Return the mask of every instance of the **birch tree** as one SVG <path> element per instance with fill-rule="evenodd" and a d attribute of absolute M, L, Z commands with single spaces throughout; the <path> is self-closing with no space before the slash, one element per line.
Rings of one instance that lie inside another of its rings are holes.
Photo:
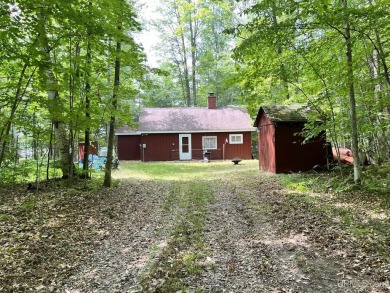
<path fill-rule="evenodd" d="M 0 3 L 0 32 L 1 36 L 0 57 L 0 168 L 4 165 L 4 161 L 10 162 L 9 146 L 11 142 L 11 128 L 13 133 L 24 132 L 27 136 L 37 129 L 41 131 L 40 140 L 51 137 L 49 145 L 55 142 L 55 151 L 48 154 L 57 154 L 55 160 L 59 166 L 64 177 L 71 177 L 73 173 L 74 150 L 79 139 L 86 139 L 86 161 L 88 157 L 88 137 L 94 132 L 95 139 L 102 137 L 99 133 L 102 123 L 106 123 L 111 115 L 122 116 L 121 111 L 111 112 L 112 85 L 107 85 L 107 64 L 113 64 L 116 54 L 109 40 L 118 37 L 118 5 L 110 1 L 91 2 L 87 0 L 74 3 L 63 1 L 52 2 L 48 1 L 39 2 L 27 0 L 17 2 L 7 1 Z M 141 65 L 143 58 L 140 48 L 136 45 L 131 35 L 132 31 L 139 29 L 132 6 L 126 2 L 122 7 L 126 29 L 121 32 L 119 37 L 126 46 L 125 68 L 132 66 L 134 72 L 130 73 L 126 69 L 126 95 L 131 98 L 135 93 L 132 87 L 132 81 L 142 73 Z M 54 125 L 54 135 L 50 137 L 51 125 Z M 40 124 L 33 127 L 34 121 Z M 125 111 L 129 107 L 120 107 Z M 88 164 L 84 161 L 86 169 Z"/>

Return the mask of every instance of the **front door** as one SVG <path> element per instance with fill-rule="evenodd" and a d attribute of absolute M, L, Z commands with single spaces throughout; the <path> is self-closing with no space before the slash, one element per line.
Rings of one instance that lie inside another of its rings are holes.
<path fill-rule="evenodd" d="M 179 156 L 180 160 L 190 160 L 192 159 L 192 155 L 191 148 L 192 150 L 191 141 L 191 134 L 179 134 Z"/>

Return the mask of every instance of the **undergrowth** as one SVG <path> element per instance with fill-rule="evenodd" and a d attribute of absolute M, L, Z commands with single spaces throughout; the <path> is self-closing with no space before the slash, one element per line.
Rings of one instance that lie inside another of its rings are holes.
<path fill-rule="evenodd" d="M 289 189 L 300 191 L 307 191 L 311 190 L 315 192 L 322 192 L 343 193 L 354 192 L 365 193 L 369 195 L 385 196 L 390 197 L 390 163 L 379 166 L 367 166 L 362 172 L 362 181 L 360 186 L 355 185 L 353 179 L 353 171 L 352 167 L 344 167 L 344 174 L 343 178 L 337 170 L 326 172 L 311 172 L 303 173 L 283 174 L 280 176 L 282 184 Z"/>
<path fill-rule="evenodd" d="M 307 210 L 313 215 L 321 215 L 321 220 L 329 226 L 337 226 L 341 234 L 345 234 L 346 239 L 351 242 L 360 243 L 366 252 L 371 251 L 384 262 L 390 262 L 390 238 L 388 232 L 390 228 L 390 184 L 389 180 L 390 164 L 380 166 L 371 166 L 364 169 L 362 184 L 357 187 L 353 182 L 353 170 L 349 168 L 345 169 L 345 176 L 343 180 L 340 175 L 332 172 L 314 173 L 284 174 L 279 177 L 284 188 L 289 190 L 289 195 L 282 198 L 288 204 L 284 207 L 291 207 L 291 211 L 284 212 L 298 213 L 299 209 Z"/>

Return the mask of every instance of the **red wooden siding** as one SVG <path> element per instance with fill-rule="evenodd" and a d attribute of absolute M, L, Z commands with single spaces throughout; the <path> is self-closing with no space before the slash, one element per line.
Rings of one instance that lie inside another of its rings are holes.
<path fill-rule="evenodd" d="M 230 144 L 225 142 L 229 140 L 229 134 L 233 133 L 198 133 L 192 134 L 192 159 L 199 160 L 203 159 L 202 136 L 217 136 L 217 149 L 209 149 L 210 155 L 211 160 L 234 159 L 232 158 L 238 157 L 242 159 L 251 159 L 251 132 L 238 132 L 235 134 L 243 134 L 243 144 Z M 224 151 L 224 143 L 225 145 L 225 154 Z"/>
<path fill-rule="evenodd" d="M 306 171 L 310 170 L 316 165 L 326 165 L 327 161 L 326 140 L 324 135 L 320 135 L 306 143 L 302 144 L 304 138 L 295 134 L 301 132 L 304 126 L 304 122 L 298 122 L 284 123 L 278 122 L 277 124 L 273 123 L 261 109 L 256 127 L 261 127 L 258 133 L 259 168 L 264 171 L 278 173 L 289 172 Z"/>
<path fill-rule="evenodd" d="M 141 136 L 139 135 L 121 135 L 117 137 L 118 160 L 141 160 L 141 154 L 140 150 Z"/>
<path fill-rule="evenodd" d="M 91 142 L 89 148 L 89 154 L 91 154 L 96 155 L 98 152 L 98 144 L 95 140 L 94 142 Z M 79 143 L 78 147 L 79 159 L 79 160 L 83 160 L 84 159 L 85 143 Z"/>
<path fill-rule="evenodd" d="M 141 138 L 141 143 L 146 144 L 146 148 L 143 150 L 145 154 L 141 154 L 145 161 L 162 161 L 179 160 L 179 143 L 178 134 L 143 134 Z"/>
<path fill-rule="evenodd" d="M 118 155 L 120 160 L 133 160 L 156 161 L 164 161 L 179 160 L 179 134 L 144 134 L 141 136 L 118 136 Z M 243 144 L 230 144 L 225 141 L 229 139 L 229 133 L 197 133 L 191 134 L 192 146 L 192 160 L 203 160 L 202 136 L 217 136 L 217 149 L 209 150 L 211 160 L 222 160 L 224 156 L 227 159 L 232 159 L 236 157 L 243 159 L 251 159 L 251 132 L 237 132 L 237 134 L 243 134 Z M 146 144 L 146 149 L 140 148 L 140 145 Z M 224 143 L 225 145 L 225 155 L 224 152 Z"/>
<path fill-rule="evenodd" d="M 243 133 L 234 133 L 237 134 L 243 134 L 243 144 L 226 144 L 225 149 L 225 159 L 232 159 L 237 157 L 243 159 L 251 159 L 252 157 L 251 132 L 245 132 Z M 227 133 L 227 138 L 229 138 L 229 136 Z"/>
<path fill-rule="evenodd" d="M 326 165 L 326 149 L 324 137 L 319 136 L 310 140 L 309 142 L 302 144 L 304 138 L 294 134 L 301 132 L 304 124 L 278 124 L 276 128 L 276 172 L 279 173 L 288 172 L 307 171 L 312 169 L 316 165 Z"/>
<path fill-rule="evenodd" d="M 273 123 L 269 119 L 263 112 L 259 121 L 257 127 L 261 127 L 258 133 L 258 142 L 259 162 L 259 166 L 261 170 L 269 172 L 276 172 L 275 148 L 275 128 Z"/>

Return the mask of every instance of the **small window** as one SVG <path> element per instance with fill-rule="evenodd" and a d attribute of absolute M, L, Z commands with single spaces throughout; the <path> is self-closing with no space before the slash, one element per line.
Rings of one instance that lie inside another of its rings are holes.
<path fill-rule="evenodd" d="M 202 140 L 203 149 L 207 150 L 212 149 L 217 149 L 217 137 L 215 136 L 204 136 L 203 135 Z"/>
<path fill-rule="evenodd" d="M 230 134 L 229 136 L 229 140 L 230 144 L 243 144 L 243 134 Z"/>

